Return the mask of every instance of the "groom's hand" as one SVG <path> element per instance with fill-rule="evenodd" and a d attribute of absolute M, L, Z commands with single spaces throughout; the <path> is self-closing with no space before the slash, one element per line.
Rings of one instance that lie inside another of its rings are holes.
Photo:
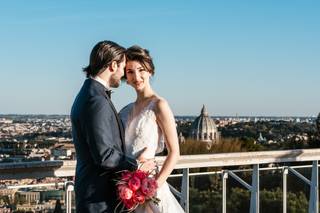
<path fill-rule="evenodd" d="M 146 172 L 154 170 L 156 167 L 156 163 L 155 159 L 146 159 L 148 160 L 139 161 L 138 159 L 138 161 L 140 165 L 139 164 L 139 169 Z"/>
<path fill-rule="evenodd" d="M 144 157 L 146 150 L 147 152 L 147 147 L 145 147 L 137 158 L 138 162 L 138 168 L 144 171 L 150 171 L 155 169 L 157 165 L 156 164 L 155 160 L 153 159 L 147 159 Z"/>

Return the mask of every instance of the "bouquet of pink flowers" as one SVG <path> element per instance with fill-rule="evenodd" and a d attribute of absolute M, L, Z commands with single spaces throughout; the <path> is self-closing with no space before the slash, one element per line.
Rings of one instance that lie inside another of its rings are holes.
<path fill-rule="evenodd" d="M 121 202 L 119 204 L 123 203 L 126 208 L 127 208 L 129 212 L 132 211 L 138 207 L 138 205 L 144 204 L 147 201 L 151 201 L 157 204 L 160 200 L 155 197 L 157 188 L 158 188 L 157 183 L 154 177 L 147 172 L 141 170 L 137 170 L 132 172 L 126 170 L 121 172 L 121 177 L 116 184 L 117 188 L 118 196 Z"/>

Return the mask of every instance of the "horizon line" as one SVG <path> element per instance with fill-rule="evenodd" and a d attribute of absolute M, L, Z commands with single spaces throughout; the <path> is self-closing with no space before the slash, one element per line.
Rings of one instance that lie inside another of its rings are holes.
<path fill-rule="evenodd" d="M 239 118 L 250 117 L 269 118 L 271 117 L 276 118 L 293 118 L 291 117 L 298 118 L 315 118 L 318 116 L 314 115 L 309 115 L 311 116 L 303 115 L 300 116 L 296 115 L 282 115 L 284 116 L 278 115 L 237 115 L 218 115 L 210 116 L 209 114 L 209 117 L 228 117 Z M 10 113 L 6 114 L 0 114 L 0 118 L 2 116 L 71 116 L 68 114 L 62 114 L 52 113 L 46 114 L 42 113 L 38 114 L 30 113 Z M 174 115 L 174 117 L 197 117 L 200 115 Z"/>

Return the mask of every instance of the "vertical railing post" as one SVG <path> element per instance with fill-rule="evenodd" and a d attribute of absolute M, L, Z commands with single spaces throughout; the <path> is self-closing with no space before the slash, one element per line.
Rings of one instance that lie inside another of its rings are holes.
<path fill-rule="evenodd" d="M 309 213 L 317 213 L 319 212 L 318 201 L 318 165 L 318 161 L 313 161 L 312 168 L 312 172 L 310 188 L 309 208 Z"/>
<path fill-rule="evenodd" d="M 283 213 L 287 213 L 287 181 L 288 169 L 289 168 L 285 167 L 283 169 Z"/>
<path fill-rule="evenodd" d="M 253 165 L 252 182 L 251 194 L 250 207 L 250 213 L 259 213 L 259 165 L 257 164 L 255 165 Z"/>
<path fill-rule="evenodd" d="M 74 191 L 74 183 L 72 181 L 69 181 L 65 182 L 65 205 L 66 213 L 71 213 L 72 211 L 72 191 Z"/>
<path fill-rule="evenodd" d="M 184 209 L 186 213 L 189 213 L 189 168 L 185 168 L 184 170 L 183 168 L 183 173 L 181 189 L 181 198 L 180 203 L 181 205 Z"/>
<path fill-rule="evenodd" d="M 225 213 L 226 213 L 226 182 L 228 177 L 228 173 L 227 171 L 223 171 L 222 174 L 222 188 L 223 192 L 222 201 L 222 212 Z"/>

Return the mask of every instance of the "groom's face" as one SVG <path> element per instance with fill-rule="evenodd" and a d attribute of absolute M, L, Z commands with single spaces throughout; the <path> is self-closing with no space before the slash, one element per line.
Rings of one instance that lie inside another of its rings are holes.
<path fill-rule="evenodd" d="M 124 70 L 126 63 L 125 57 L 124 60 L 122 62 L 118 64 L 116 69 L 112 76 L 111 75 L 110 82 L 110 86 L 114 88 L 115 88 L 119 87 L 121 83 L 121 79 L 124 75 Z"/>

